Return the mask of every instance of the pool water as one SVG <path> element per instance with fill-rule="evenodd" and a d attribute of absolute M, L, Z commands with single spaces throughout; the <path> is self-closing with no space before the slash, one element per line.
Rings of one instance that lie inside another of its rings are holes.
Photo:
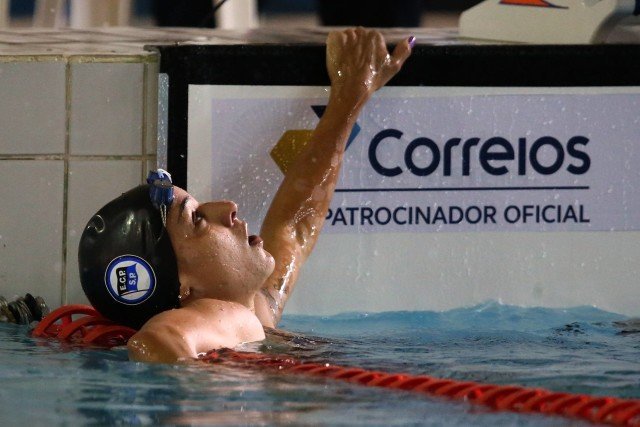
<path fill-rule="evenodd" d="M 124 348 L 110 350 L 79 348 L 55 341 L 29 338 L 27 327 L 0 323 L 0 425 L 152 424 L 197 425 L 457 425 L 531 426 L 586 425 L 578 421 L 544 416 L 493 412 L 487 409 L 406 392 L 365 387 L 338 381 L 247 369 L 226 364 L 156 365 L 129 362 Z M 373 314 L 346 314 L 328 317 L 308 316 L 285 316 L 280 326 L 299 335 L 292 338 L 271 337 L 265 343 L 248 345 L 244 348 L 271 353 L 287 353 L 299 358 L 381 370 L 502 384 L 515 384 L 547 388 L 552 390 L 632 398 L 640 398 L 640 331 L 637 324 L 625 324 L 626 317 L 589 307 L 566 309 L 521 308 L 490 302 L 479 306 L 442 312 L 400 312 Z"/>

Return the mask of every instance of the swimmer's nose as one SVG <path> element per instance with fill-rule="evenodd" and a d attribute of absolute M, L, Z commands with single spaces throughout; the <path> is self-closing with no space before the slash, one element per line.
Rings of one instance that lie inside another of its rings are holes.
<path fill-rule="evenodd" d="M 237 204 L 231 201 L 222 200 L 222 201 L 209 202 L 201 205 L 199 211 L 203 213 L 212 220 L 213 219 L 218 219 L 224 226 L 231 227 L 233 226 L 237 216 L 237 211 L 238 209 Z"/>
<path fill-rule="evenodd" d="M 230 201 L 226 203 L 228 203 L 229 207 L 228 206 L 229 212 L 228 216 L 229 220 L 229 225 L 231 228 L 235 222 L 237 216 L 237 212 L 238 208 L 236 203 Z M 225 219 L 226 221 L 226 216 Z"/>

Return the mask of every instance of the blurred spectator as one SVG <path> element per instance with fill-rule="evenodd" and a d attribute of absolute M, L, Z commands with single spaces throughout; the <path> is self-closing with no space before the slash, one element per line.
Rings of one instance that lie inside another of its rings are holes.
<path fill-rule="evenodd" d="M 154 0 L 153 5 L 153 11 L 157 26 L 182 27 L 215 27 L 215 22 L 213 10 L 213 0 Z"/>
<path fill-rule="evenodd" d="M 331 26 L 350 26 L 379 27 L 420 27 L 423 0 L 347 0 L 343 1 L 337 0 L 318 0 L 318 9 L 322 25 Z"/>

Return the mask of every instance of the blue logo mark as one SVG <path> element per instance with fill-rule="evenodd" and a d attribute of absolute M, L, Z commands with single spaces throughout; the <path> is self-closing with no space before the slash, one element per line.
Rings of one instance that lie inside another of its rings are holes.
<path fill-rule="evenodd" d="M 358 123 L 356 122 L 353 127 L 345 148 L 345 152 L 357 136 L 361 129 Z M 315 105 L 310 107 L 314 111 L 318 118 L 321 118 L 324 113 L 327 107 L 323 105 Z"/>
<path fill-rule="evenodd" d="M 111 296 L 118 302 L 128 305 L 136 305 L 145 301 L 153 294 L 156 284 L 156 279 L 154 271 L 148 263 L 142 258 L 132 255 L 125 255 L 114 258 L 109 264 L 105 273 L 105 284 Z"/>

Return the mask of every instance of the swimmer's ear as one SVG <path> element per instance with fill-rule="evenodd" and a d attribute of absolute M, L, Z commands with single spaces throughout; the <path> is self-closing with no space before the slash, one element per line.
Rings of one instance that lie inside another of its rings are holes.
<path fill-rule="evenodd" d="M 179 291 L 179 301 L 183 302 L 194 294 L 194 283 L 197 283 L 196 279 L 190 274 L 187 272 L 179 270 L 178 274 L 180 286 Z"/>
<path fill-rule="evenodd" d="M 178 298 L 181 303 L 183 303 L 188 299 L 191 294 L 191 288 L 181 285 L 179 293 Z"/>

